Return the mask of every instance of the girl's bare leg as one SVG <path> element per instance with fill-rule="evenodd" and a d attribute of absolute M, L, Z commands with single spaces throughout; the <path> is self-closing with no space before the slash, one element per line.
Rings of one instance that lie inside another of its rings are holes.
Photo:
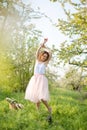
<path fill-rule="evenodd" d="M 37 102 L 36 105 L 37 110 L 39 110 L 40 104 L 40 102 Z"/>
<path fill-rule="evenodd" d="M 49 108 L 48 102 L 42 99 L 43 100 L 41 100 L 48 110 L 51 115 L 52 110 L 50 106 Z"/>

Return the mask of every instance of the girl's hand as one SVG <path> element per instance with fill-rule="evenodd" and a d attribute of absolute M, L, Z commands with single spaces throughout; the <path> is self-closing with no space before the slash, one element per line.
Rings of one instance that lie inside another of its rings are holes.
<path fill-rule="evenodd" d="M 44 38 L 44 42 L 41 44 L 42 45 L 40 46 L 45 48 L 45 44 L 48 40 L 48 38 Z"/>
<path fill-rule="evenodd" d="M 44 45 L 48 40 L 48 38 L 44 38 Z"/>

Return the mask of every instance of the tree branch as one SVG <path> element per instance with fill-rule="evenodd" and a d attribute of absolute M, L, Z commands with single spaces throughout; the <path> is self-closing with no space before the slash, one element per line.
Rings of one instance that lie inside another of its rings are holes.
<path fill-rule="evenodd" d="M 82 64 L 84 63 L 77 62 L 73 61 L 75 62 L 72 61 L 72 63 L 69 59 L 69 64 L 74 65 L 81 67 L 87 68 L 87 65 Z"/>

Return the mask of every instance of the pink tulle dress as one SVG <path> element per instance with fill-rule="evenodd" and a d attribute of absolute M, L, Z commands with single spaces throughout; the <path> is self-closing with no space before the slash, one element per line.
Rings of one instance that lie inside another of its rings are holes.
<path fill-rule="evenodd" d="M 45 75 L 44 76 L 45 72 L 46 64 L 43 62 L 39 62 L 37 59 L 34 69 L 34 74 L 31 78 L 26 89 L 25 95 L 25 99 L 28 100 L 33 101 L 31 102 L 38 103 L 42 99 L 46 101 L 50 100 L 49 99 L 49 94 L 48 85 L 48 81 Z"/>

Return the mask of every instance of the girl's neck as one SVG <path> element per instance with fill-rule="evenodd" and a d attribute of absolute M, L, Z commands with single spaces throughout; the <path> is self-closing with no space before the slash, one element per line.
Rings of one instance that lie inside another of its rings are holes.
<path fill-rule="evenodd" d="M 40 63 L 46 64 L 46 62 L 41 61 L 37 59 L 37 62 Z"/>
<path fill-rule="evenodd" d="M 39 63 L 45 63 L 42 61 L 38 60 Z"/>

